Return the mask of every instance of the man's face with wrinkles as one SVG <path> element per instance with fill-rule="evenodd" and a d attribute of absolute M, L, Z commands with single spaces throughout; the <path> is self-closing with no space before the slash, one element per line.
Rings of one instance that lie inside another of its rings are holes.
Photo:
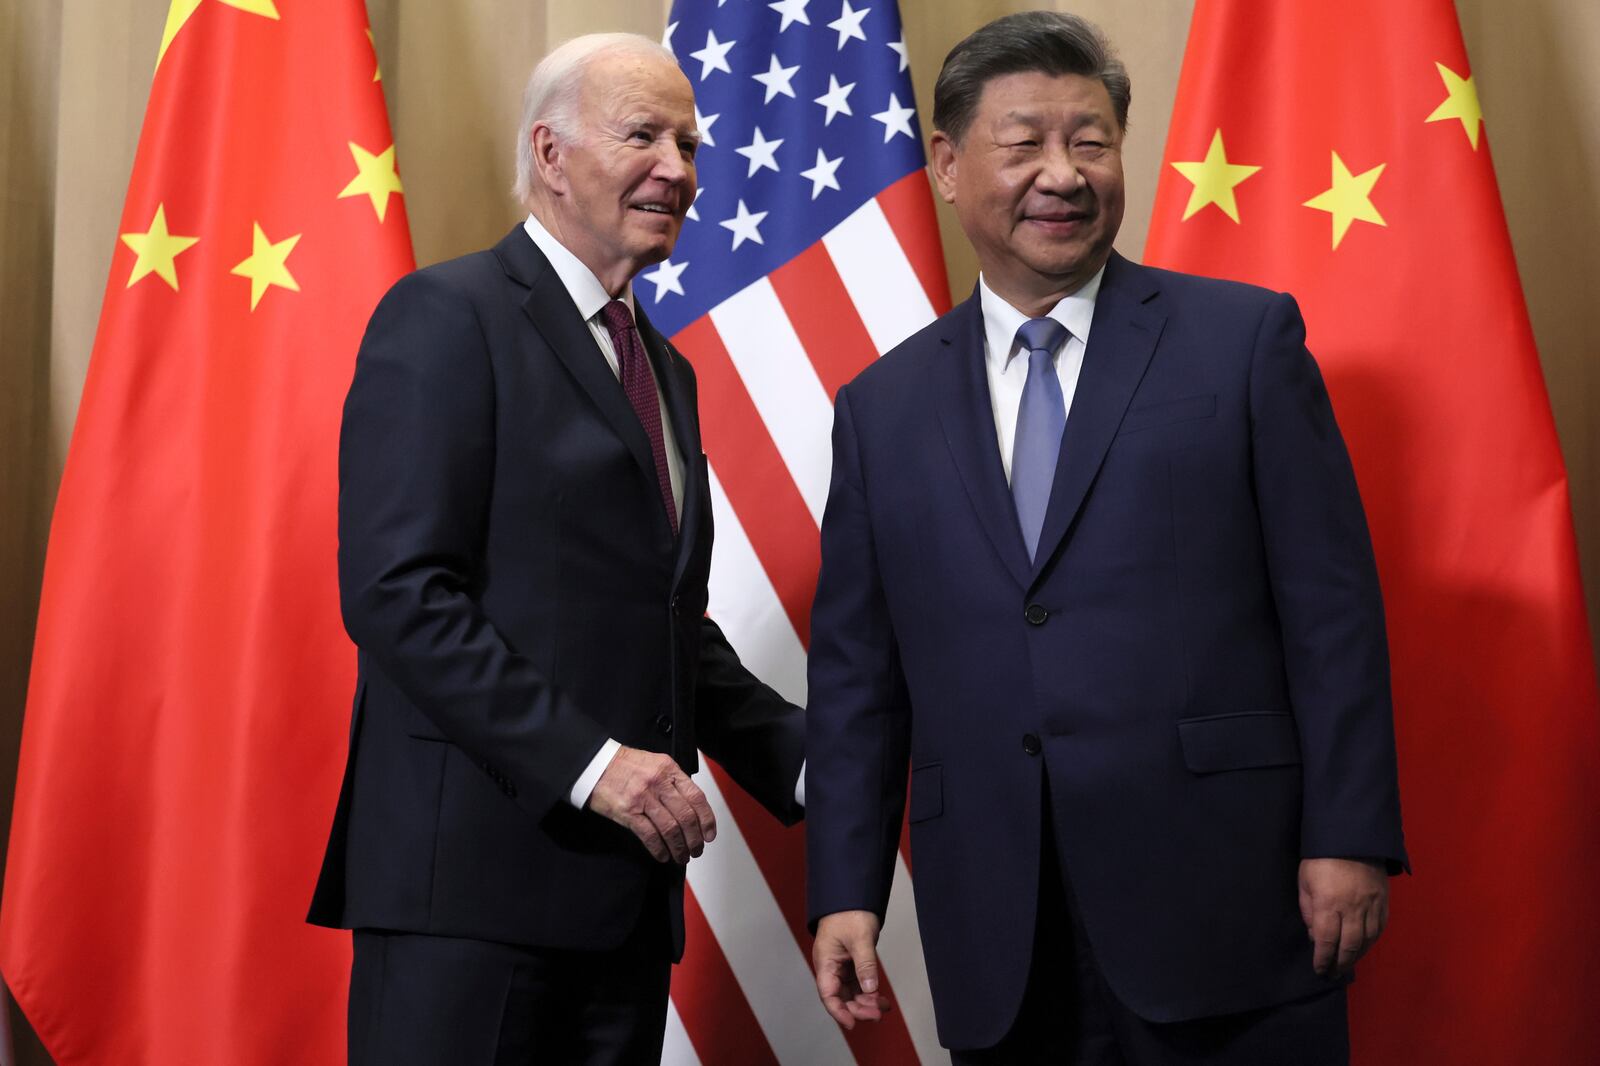
<path fill-rule="evenodd" d="M 974 117 L 958 144 L 941 132 L 934 135 L 934 173 L 942 197 L 953 204 L 990 285 L 1009 299 L 1066 295 L 1087 282 L 1106 263 L 1124 211 L 1124 188 L 1121 157 L 1122 132 L 1107 90 L 1097 78 L 1027 72 L 997 77 L 985 84 Z"/>
<path fill-rule="evenodd" d="M 695 152 L 698 144 L 692 90 L 680 70 L 664 57 L 623 53 L 597 56 L 585 70 L 580 88 L 576 136 L 560 140 L 559 158 L 568 183 L 557 228 L 564 243 L 602 279 L 627 278 L 670 255 L 695 192 Z"/>

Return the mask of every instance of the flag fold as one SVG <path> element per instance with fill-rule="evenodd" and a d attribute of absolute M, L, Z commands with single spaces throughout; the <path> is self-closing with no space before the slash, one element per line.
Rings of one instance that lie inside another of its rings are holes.
<path fill-rule="evenodd" d="M 349 938 L 303 923 L 344 764 L 355 658 L 339 619 L 335 566 L 336 445 L 340 411 L 363 325 L 384 289 L 413 265 L 400 179 L 364 6 L 357 0 L 317 3 L 174 0 L 168 15 L 118 235 L 94 348 L 51 529 L 30 683 L 0 925 L 0 972 L 59 1066 L 122 1063 L 342 1063 Z"/>
<path fill-rule="evenodd" d="M 1198 0 L 1146 246 L 1147 263 L 1288 290 L 1299 300 L 1355 466 L 1373 537 L 1388 619 L 1406 836 L 1417 873 L 1394 882 L 1391 925 L 1352 987 L 1352 1038 L 1357 1063 L 1584 1062 L 1600 1040 L 1592 989 L 1600 982 L 1600 923 L 1586 903 L 1600 874 L 1600 711 L 1562 459 L 1496 185 L 1476 84 L 1451 0 L 1256 3 Z"/>

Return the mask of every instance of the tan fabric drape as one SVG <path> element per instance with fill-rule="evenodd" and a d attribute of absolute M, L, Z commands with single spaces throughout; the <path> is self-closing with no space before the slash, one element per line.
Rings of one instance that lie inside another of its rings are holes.
<path fill-rule="evenodd" d="M 3 0 L 0 4 L 0 446 L 0 845 L 9 824 L 12 784 L 48 516 L 75 414 L 168 0 Z M 1514 243 L 1568 465 L 1592 618 L 1600 613 L 1600 343 L 1592 323 L 1600 298 L 1600 5 L 1591 0 L 1458 0 Z M 489 244 L 519 215 L 507 193 L 521 81 L 548 45 L 582 32 L 619 29 L 659 35 L 667 0 L 368 0 L 419 262 L 428 263 Z M 1127 152 L 1128 213 L 1119 248 L 1136 259 L 1141 253 L 1193 0 L 1092 0 L 1044 5 L 1008 0 L 900 0 L 921 115 L 930 114 L 932 80 L 949 45 L 992 16 L 1036 6 L 1058 6 L 1096 19 L 1119 46 L 1133 77 L 1134 99 Z M 942 217 L 952 291 L 964 295 L 976 276 L 974 260 L 947 211 Z M 36 1051 L 20 1048 L 21 1064 L 44 1062 Z"/>

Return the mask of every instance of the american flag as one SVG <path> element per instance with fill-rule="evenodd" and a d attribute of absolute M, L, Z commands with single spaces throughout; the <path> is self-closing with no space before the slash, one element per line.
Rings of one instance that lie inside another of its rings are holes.
<path fill-rule="evenodd" d="M 700 189 L 673 256 L 642 275 L 635 293 L 654 323 L 678 345 L 696 367 L 716 529 L 709 607 L 751 670 L 796 703 L 805 703 L 809 614 L 819 563 L 818 532 L 830 480 L 832 397 L 864 366 L 948 309 L 950 302 L 896 0 L 718 0 L 675 0 L 664 37 L 694 87 L 702 146 L 697 159 Z M 879 953 L 897 1009 L 882 1023 L 842 1032 L 817 1004 L 809 964 L 801 830 L 784 830 L 710 765 L 696 777 L 717 811 L 719 839 L 688 867 L 687 955 L 674 975 L 665 1063 L 817 1066 L 946 1062 L 936 1037 L 904 846 Z"/>

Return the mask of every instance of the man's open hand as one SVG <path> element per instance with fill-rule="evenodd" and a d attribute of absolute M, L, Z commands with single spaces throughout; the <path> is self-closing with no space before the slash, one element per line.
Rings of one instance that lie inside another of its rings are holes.
<path fill-rule="evenodd" d="M 1299 907 L 1314 949 L 1313 967 L 1322 976 L 1342 976 L 1378 939 L 1388 920 L 1388 877 L 1381 864 L 1350 859 L 1320 858 L 1302 860 L 1299 869 Z"/>
<path fill-rule="evenodd" d="M 704 794 L 668 755 L 622 746 L 609 763 L 589 796 L 588 808 L 632 831 L 658 862 L 674 861 L 681 865 L 702 854 L 705 844 L 716 838 L 716 819 Z"/>
<path fill-rule="evenodd" d="M 879 968 L 875 949 L 880 929 L 879 917 L 869 911 L 842 911 L 823 917 L 819 922 L 813 948 L 813 963 L 818 994 L 825 1009 L 845 1029 L 853 1029 L 858 1020 L 878 1021 L 891 1007 L 888 997 L 879 993 Z"/>

